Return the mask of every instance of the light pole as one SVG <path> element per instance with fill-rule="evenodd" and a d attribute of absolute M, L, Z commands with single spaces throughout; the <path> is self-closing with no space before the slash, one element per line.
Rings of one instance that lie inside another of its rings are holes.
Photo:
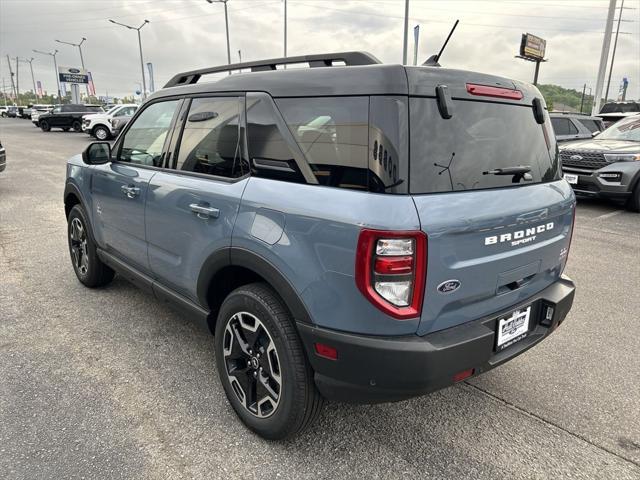
<path fill-rule="evenodd" d="M 52 52 L 47 52 L 36 50 L 34 48 L 33 52 L 41 54 L 48 55 L 53 57 L 55 77 L 56 79 L 58 98 L 58 99 L 61 105 L 62 103 L 61 94 L 59 80 L 58 70 L 56 58 L 58 51 L 57 49 Z"/>
<path fill-rule="evenodd" d="M 287 0 L 284 0 L 284 56 L 286 59 L 287 55 Z"/>
<path fill-rule="evenodd" d="M 136 30 L 138 35 L 139 47 L 140 59 L 142 78 L 143 90 L 142 94 L 145 101 L 146 99 L 146 84 L 144 68 L 144 63 L 142 50 L 141 37 L 140 31 L 146 24 L 150 23 L 146 18 L 140 27 L 134 27 L 124 24 L 115 21 L 109 18 L 109 22 L 114 24 L 119 25 L 131 30 Z"/>
<path fill-rule="evenodd" d="M 30 59 L 20 59 L 25 63 L 29 63 L 30 65 L 30 70 L 32 78 L 34 95 L 38 98 L 38 96 L 36 88 L 35 78 L 34 76 L 32 63 L 34 59 L 32 56 Z"/>
<path fill-rule="evenodd" d="M 77 47 L 79 50 L 80 57 L 82 69 L 86 71 L 85 67 L 81 46 L 87 38 L 83 37 L 82 37 L 81 41 L 77 44 L 72 43 L 58 40 L 54 40 L 57 42 L 63 44 L 69 45 L 75 47 Z M 89 95 L 89 88 L 87 83 L 86 85 L 86 90 L 87 98 Z"/>
<path fill-rule="evenodd" d="M 207 2 L 211 4 L 216 3 L 224 3 L 225 20 L 226 32 L 227 50 L 228 64 L 231 64 L 230 49 L 229 32 L 228 15 L 227 4 L 228 0 L 207 0 Z M 229 76 L 231 73 L 229 70 Z"/>
<path fill-rule="evenodd" d="M 408 36 L 408 27 L 409 5 L 409 0 L 405 0 L 405 9 L 403 39 L 403 57 L 402 64 L 405 65 L 407 64 Z"/>
<path fill-rule="evenodd" d="M 16 96 L 17 96 L 16 100 L 18 105 L 20 105 L 19 94 L 20 94 L 19 89 L 19 57 L 15 57 L 16 63 Z"/>
<path fill-rule="evenodd" d="M 620 10 L 617 26 L 613 49 L 610 68 L 608 78 L 607 85 L 604 98 L 605 103 L 607 102 L 609 91 L 612 73 L 616 52 L 620 26 L 622 16 L 624 7 L 624 0 L 622 0 Z"/>

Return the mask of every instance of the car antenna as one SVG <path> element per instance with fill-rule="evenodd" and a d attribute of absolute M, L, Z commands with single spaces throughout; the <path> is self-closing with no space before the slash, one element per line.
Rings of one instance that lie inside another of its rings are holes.
<path fill-rule="evenodd" d="M 425 66 L 433 66 L 440 67 L 439 60 L 452 35 L 454 32 L 459 22 L 459 19 L 457 19 L 454 24 L 445 41 L 438 54 L 433 55 L 426 60 L 423 64 Z"/>

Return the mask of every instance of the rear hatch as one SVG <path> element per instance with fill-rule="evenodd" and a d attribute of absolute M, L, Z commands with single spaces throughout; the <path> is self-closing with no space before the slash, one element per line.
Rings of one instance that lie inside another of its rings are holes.
<path fill-rule="evenodd" d="M 410 188 L 420 219 L 422 229 L 428 236 L 428 261 L 426 288 L 418 335 L 441 330 L 518 306 L 559 278 L 566 262 L 570 239 L 575 202 L 571 188 L 560 176 L 556 144 L 546 109 L 543 124 L 537 123 L 532 104 L 534 98 L 543 99 L 535 87 L 491 76 L 430 68 L 409 68 L 410 106 Z M 439 100 L 434 96 L 437 85 L 447 85 L 448 94 Z M 498 174 L 511 167 L 525 167 L 507 175 Z"/>

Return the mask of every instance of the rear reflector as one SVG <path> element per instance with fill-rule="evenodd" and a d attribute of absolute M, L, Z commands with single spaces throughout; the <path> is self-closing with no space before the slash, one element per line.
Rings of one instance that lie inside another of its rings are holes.
<path fill-rule="evenodd" d="M 413 269 L 413 256 L 400 256 L 396 257 L 377 257 L 375 263 L 375 273 L 380 274 L 411 274 Z"/>
<path fill-rule="evenodd" d="M 470 377 L 474 374 L 475 369 L 471 368 L 460 372 L 454 375 L 453 380 L 455 382 L 459 382 L 464 380 Z"/>
<path fill-rule="evenodd" d="M 318 356 L 332 360 L 337 360 L 338 356 L 337 350 L 333 347 L 320 343 L 315 343 L 314 345 L 316 353 Z"/>
<path fill-rule="evenodd" d="M 472 84 L 467 83 L 466 86 L 467 92 L 472 95 L 483 96 L 498 98 L 504 98 L 518 100 L 523 99 L 523 93 L 518 90 L 509 89 L 498 87 L 482 85 Z"/>

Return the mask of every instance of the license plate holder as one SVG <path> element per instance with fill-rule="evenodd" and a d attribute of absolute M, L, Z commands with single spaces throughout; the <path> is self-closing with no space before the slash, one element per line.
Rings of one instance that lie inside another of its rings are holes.
<path fill-rule="evenodd" d="M 520 341 L 528 335 L 532 308 L 532 304 L 509 312 L 505 315 L 498 317 L 496 324 L 496 351 L 499 352 Z"/>
<path fill-rule="evenodd" d="M 570 184 L 574 185 L 578 184 L 578 176 L 577 174 L 573 174 L 565 173 L 564 175 L 564 179 Z"/>

